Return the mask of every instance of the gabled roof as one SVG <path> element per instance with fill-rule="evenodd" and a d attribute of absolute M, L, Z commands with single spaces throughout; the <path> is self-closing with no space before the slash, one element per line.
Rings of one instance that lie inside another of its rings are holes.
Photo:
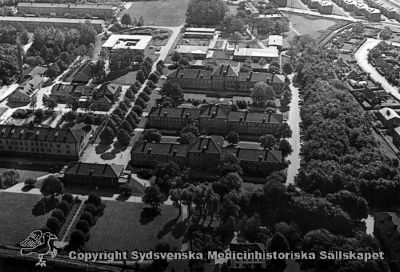
<path fill-rule="evenodd" d="M 40 84 L 43 82 L 43 78 L 42 77 L 38 75 L 34 75 L 34 76 L 28 79 L 21 84 L 18 88 L 18 90 L 22 93 L 27 94 L 25 95 L 31 96 L 34 91 L 39 88 Z"/>
<path fill-rule="evenodd" d="M 71 130 L 69 127 L 68 129 L 54 128 L 34 127 L 30 129 L 28 126 L 0 125 L 0 138 L 7 139 L 17 139 L 37 141 L 57 142 L 70 143 L 76 143 L 80 142 L 80 138 L 81 134 L 79 131 Z"/>
<path fill-rule="evenodd" d="M 89 163 L 77 162 L 68 167 L 66 171 L 65 172 L 66 175 L 77 175 L 90 177 L 88 176 L 91 175 L 95 177 L 118 178 L 119 178 L 124 169 L 124 165 L 115 165 L 103 164 Z"/>
<path fill-rule="evenodd" d="M 135 148 L 133 148 L 131 152 L 134 157 L 134 154 L 147 154 L 168 155 L 175 156 L 186 157 L 187 153 L 188 145 L 179 144 L 173 143 L 155 143 L 145 142 Z"/>
<path fill-rule="evenodd" d="M 37 66 L 33 68 L 28 75 L 31 76 L 38 75 L 42 75 L 47 71 L 47 67 L 41 66 Z"/>
<path fill-rule="evenodd" d="M 222 148 L 224 140 L 225 139 L 221 136 L 213 135 L 209 136 L 202 136 L 197 139 L 197 140 L 190 144 L 188 152 L 193 153 L 202 153 L 217 154 L 221 154 L 222 152 Z"/>
<path fill-rule="evenodd" d="M 285 77 L 284 75 L 274 74 L 272 82 L 274 83 L 283 84 L 285 83 Z"/>
<path fill-rule="evenodd" d="M 74 88 L 74 85 L 66 84 L 58 83 L 60 84 L 56 84 L 52 87 L 51 94 L 51 95 L 60 96 L 66 96 L 71 94 Z"/>
<path fill-rule="evenodd" d="M 395 110 L 391 109 L 391 108 L 386 107 L 381 109 L 378 112 L 383 118 L 387 120 L 392 120 L 390 119 L 396 118 L 400 119 L 400 117 Z"/>
<path fill-rule="evenodd" d="M 83 83 L 88 83 L 92 78 L 92 68 L 93 64 L 90 62 L 88 62 L 86 63 L 80 67 L 76 74 L 73 77 L 72 82 Z"/>
<path fill-rule="evenodd" d="M 202 106 L 200 110 L 200 117 L 213 118 L 218 118 L 227 119 L 230 111 L 230 107 L 223 106 L 219 105 L 204 105 L 206 106 Z"/>
<path fill-rule="evenodd" d="M 200 113 L 200 109 L 188 108 L 174 108 L 164 107 L 160 106 L 162 107 L 152 107 L 148 115 L 150 117 L 158 116 L 166 118 L 195 118 L 195 119 L 199 118 Z"/>
<path fill-rule="evenodd" d="M 229 65 L 221 64 L 215 70 L 214 68 L 213 75 L 216 76 L 222 76 L 237 77 L 239 72 L 237 68 L 237 67 Z"/>
<path fill-rule="evenodd" d="M 228 120 L 231 121 L 254 122 L 261 123 L 263 122 L 268 123 L 277 123 L 281 124 L 283 120 L 283 115 L 280 113 L 269 113 L 249 112 L 230 112 Z"/>
<path fill-rule="evenodd" d="M 121 86 L 121 85 L 114 83 L 104 83 L 100 88 L 100 89 L 99 93 L 103 92 L 103 95 L 108 93 L 109 94 L 113 96 L 120 90 Z"/>
<path fill-rule="evenodd" d="M 283 159 L 281 151 L 275 150 L 270 150 L 249 148 L 231 147 L 226 147 L 228 148 L 224 148 L 224 153 L 230 153 L 235 154 L 235 155 L 239 161 L 257 162 L 258 161 L 262 162 L 281 163 Z"/>

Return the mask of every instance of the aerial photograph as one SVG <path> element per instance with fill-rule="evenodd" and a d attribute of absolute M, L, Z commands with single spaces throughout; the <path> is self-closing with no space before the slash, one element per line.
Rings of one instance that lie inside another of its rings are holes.
<path fill-rule="evenodd" d="M 307 272 L 400 272 L 400 0 L 10 0 L 0 0 L 0 272 Z"/>

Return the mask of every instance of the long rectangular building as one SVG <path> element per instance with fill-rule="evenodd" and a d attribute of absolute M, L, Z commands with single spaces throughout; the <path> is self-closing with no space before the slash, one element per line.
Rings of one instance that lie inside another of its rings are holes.
<path fill-rule="evenodd" d="M 0 125 L 0 154 L 11 154 L 16 155 L 42 157 L 44 158 L 51 157 L 75 160 L 79 158 L 80 153 L 85 145 L 87 132 L 86 134 L 83 130 L 78 130 L 55 128 L 51 128 L 28 126 Z"/>
<path fill-rule="evenodd" d="M 39 27 L 45 27 L 68 28 L 78 28 L 82 24 L 89 22 L 93 25 L 97 32 L 101 32 L 105 25 L 105 20 L 89 19 L 74 19 L 62 18 L 40 17 L 34 17 L 4 16 L 0 16 L 0 26 L 9 25 L 15 25 L 19 23 L 23 25 L 28 31 L 33 31 Z"/>
<path fill-rule="evenodd" d="M 72 4 L 50 3 L 22 2 L 18 2 L 17 8 L 19 13 L 34 14 L 46 15 L 54 13 L 58 16 L 63 16 L 66 14 L 70 14 L 82 17 L 88 14 L 96 17 L 103 16 L 110 18 L 115 14 L 117 8 L 111 5 L 95 4 Z"/>

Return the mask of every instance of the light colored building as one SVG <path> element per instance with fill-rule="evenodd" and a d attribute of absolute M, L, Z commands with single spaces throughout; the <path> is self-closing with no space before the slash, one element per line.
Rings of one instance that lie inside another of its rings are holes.
<path fill-rule="evenodd" d="M 375 8 L 367 8 L 365 12 L 367 19 L 373 22 L 380 22 L 381 20 L 381 14 L 380 10 L 379 10 Z"/>
<path fill-rule="evenodd" d="M 327 0 L 319 0 L 317 5 L 318 11 L 322 14 L 332 14 L 333 8 L 333 3 L 331 1 Z"/>
<path fill-rule="evenodd" d="M 270 35 L 268 39 L 268 45 L 269 47 L 274 46 L 278 48 L 280 50 L 282 49 L 283 45 L 283 36 L 279 35 Z"/>
<path fill-rule="evenodd" d="M 377 117 L 382 123 L 386 128 L 393 128 L 399 126 L 400 126 L 400 117 L 398 113 L 394 110 L 390 108 L 386 107 L 385 107 L 376 112 L 376 115 Z"/>
<path fill-rule="evenodd" d="M 175 51 L 179 53 L 183 56 L 186 57 L 190 55 L 195 59 L 204 59 L 207 57 L 207 53 L 209 48 L 208 46 L 201 46 L 183 45 L 178 45 L 178 46 Z"/>
<path fill-rule="evenodd" d="M 269 62 L 273 61 L 278 59 L 279 55 L 279 52 L 277 47 L 269 47 L 265 48 L 240 48 L 234 51 L 233 60 L 240 61 L 244 61 L 248 59 L 249 58 L 253 61 L 257 61 L 262 58 L 264 58 Z"/>
<path fill-rule="evenodd" d="M 185 38 L 199 38 L 199 39 L 203 38 L 207 38 L 212 39 L 216 32 L 216 29 L 214 28 L 186 28 L 184 33 L 183 36 Z"/>
<path fill-rule="evenodd" d="M 24 82 L 9 96 L 9 102 L 25 103 L 29 103 L 35 92 L 42 87 L 43 83 L 43 79 L 40 75 L 36 75 L 30 78 L 29 78 Z"/>
<path fill-rule="evenodd" d="M 145 54 L 145 53 L 149 46 L 152 40 L 152 36 L 148 35 L 124 35 L 112 34 L 108 39 L 101 47 L 106 48 L 111 51 L 116 50 L 131 50 Z"/>
<path fill-rule="evenodd" d="M 27 30 L 33 32 L 36 28 L 41 27 L 69 28 L 79 28 L 80 25 L 86 22 L 90 22 L 92 26 L 96 29 L 97 32 L 101 32 L 105 26 L 104 20 L 90 19 L 91 20 L 85 19 L 73 19 L 63 18 L 41 17 L 30 17 L 8 16 L 0 16 L 0 25 L 15 25 L 19 23 L 23 25 Z"/>

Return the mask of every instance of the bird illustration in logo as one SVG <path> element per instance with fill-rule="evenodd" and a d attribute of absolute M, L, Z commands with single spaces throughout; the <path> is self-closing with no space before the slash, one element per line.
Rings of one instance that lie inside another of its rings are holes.
<path fill-rule="evenodd" d="M 44 233 L 40 230 L 33 230 L 27 238 L 18 244 L 21 248 L 20 252 L 22 256 L 23 255 L 38 255 L 38 261 L 35 266 L 39 266 L 44 267 L 46 266 L 46 260 L 43 258 L 46 256 L 50 256 L 51 258 L 55 258 L 58 252 L 57 248 L 60 249 L 62 248 L 62 242 L 58 240 L 57 236 L 49 232 L 44 232 Z"/>

